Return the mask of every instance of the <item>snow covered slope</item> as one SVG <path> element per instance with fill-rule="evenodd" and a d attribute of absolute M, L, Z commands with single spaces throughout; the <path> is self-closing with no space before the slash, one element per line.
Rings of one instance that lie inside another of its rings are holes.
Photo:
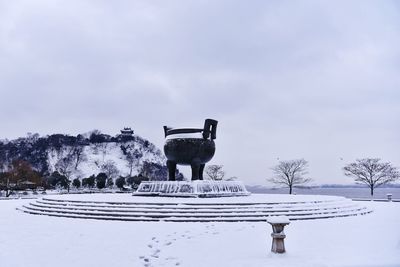
<path fill-rule="evenodd" d="M 161 180 L 166 178 L 166 160 L 162 152 L 153 144 L 147 140 L 137 135 L 127 136 L 118 135 L 114 137 L 96 131 L 90 133 L 73 136 L 57 134 L 41 137 L 36 134 L 10 141 L 6 140 L 0 140 L 0 171 L 6 171 L 14 160 L 21 160 L 29 162 L 33 168 L 45 176 L 57 171 L 67 176 L 71 179 L 88 177 L 92 175 L 96 175 L 101 172 L 110 173 L 112 172 L 114 177 L 120 176 L 132 176 L 140 173 L 145 174 L 150 178 L 157 180 Z"/>
<path fill-rule="evenodd" d="M 93 144 L 82 146 L 82 153 L 80 161 L 76 159 L 76 156 L 72 156 L 72 162 L 71 166 L 65 166 L 70 169 L 72 178 L 80 178 L 85 177 L 102 172 L 106 164 L 112 164 L 119 170 L 119 174 L 123 176 L 136 175 L 142 170 L 145 162 L 151 162 L 162 166 L 165 164 L 166 160 L 160 150 L 154 147 L 148 148 L 134 141 L 124 142 L 126 143 L 111 142 L 109 143 Z M 75 148 L 70 146 L 65 146 L 59 150 L 48 150 L 48 160 L 49 172 L 55 171 L 62 167 L 60 163 L 72 154 Z"/>

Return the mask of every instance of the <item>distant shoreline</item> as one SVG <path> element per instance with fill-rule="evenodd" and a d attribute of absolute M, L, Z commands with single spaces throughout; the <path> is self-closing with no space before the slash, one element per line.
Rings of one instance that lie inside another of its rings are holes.
<path fill-rule="evenodd" d="M 304 195 L 327 195 L 342 196 L 350 198 L 367 198 L 371 199 L 370 190 L 366 187 L 319 187 L 299 188 L 294 188 L 293 190 L 295 194 Z M 374 190 L 374 194 L 373 199 L 386 199 L 388 194 L 392 194 L 393 199 L 400 199 L 400 187 L 379 187 Z M 288 188 L 272 188 L 264 186 L 246 186 L 247 190 L 253 193 L 281 194 L 288 194 Z"/>

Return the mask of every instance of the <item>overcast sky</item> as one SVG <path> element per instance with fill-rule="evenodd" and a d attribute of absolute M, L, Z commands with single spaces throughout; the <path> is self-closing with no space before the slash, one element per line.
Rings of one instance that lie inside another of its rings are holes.
<path fill-rule="evenodd" d="M 343 175 L 341 168 L 344 164 L 361 157 L 379 157 L 400 167 L 400 5 L 398 1 L 171 1 L 34 0 L 0 0 L 0 138 L 12 139 L 33 131 L 43 135 L 54 133 L 78 134 L 95 129 L 114 135 L 124 126 L 131 126 L 136 133 L 148 139 L 161 148 L 164 143 L 162 125 L 201 127 L 206 117 L 219 120 L 216 144 L 216 155 L 211 163 L 224 165 L 228 177 L 236 176 L 248 183 L 266 184 L 265 179 L 271 176 L 270 168 L 282 160 L 304 158 L 310 162 L 309 175 L 317 183 L 344 183 L 352 181 Z"/>

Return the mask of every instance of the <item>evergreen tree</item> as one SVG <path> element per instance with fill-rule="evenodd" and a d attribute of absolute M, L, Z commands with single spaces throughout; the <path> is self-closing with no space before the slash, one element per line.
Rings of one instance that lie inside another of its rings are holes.
<path fill-rule="evenodd" d="M 112 178 L 110 177 L 107 178 L 106 187 L 108 188 L 112 188 L 114 184 L 114 182 Z"/>
<path fill-rule="evenodd" d="M 82 179 L 82 186 L 85 187 L 89 188 L 93 188 L 95 184 L 95 177 L 96 176 L 92 175 L 90 177 Z"/>
<path fill-rule="evenodd" d="M 72 183 L 74 187 L 78 189 L 78 187 L 79 189 L 81 185 L 81 181 L 77 178 L 76 177 L 73 181 L 73 183 Z"/>
<path fill-rule="evenodd" d="M 96 185 L 98 189 L 102 189 L 105 188 L 107 179 L 107 175 L 104 173 L 99 173 L 96 177 Z"/>
<path fill-rule="evenodd" d="M 48 177 L 47 178 L 47 183 L 52 187 L 60 187 L 66 189 L 68 189 L 70 181 L 66 176 L 61 174 L 57 171 L 55 171 Z"/>
<path fill-rule="evenodd" d="M 123 189 L 125 184 L 126 184 L 125 178 L 121 176 L 118 178 L 117 178 L 115 183 L 117 187 L 121 190 Z"/>

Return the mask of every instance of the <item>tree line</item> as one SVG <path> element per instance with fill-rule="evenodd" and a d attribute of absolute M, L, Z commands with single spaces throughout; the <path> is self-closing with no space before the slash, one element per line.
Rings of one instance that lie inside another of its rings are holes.
<path fill-rule="evenodd" d="M 131 189 L 136 189 L 142 181 L 155 180 L 159 180 L 156 178 L 147 176 L 158 172 L 154 170 L 153 162 L 145 162 L 139 174 L 132 176 L 120 176 L 114 165 L 111 165 L 102 172 L 82 179 L 76 178 L 72 180 L 66 175 L 56 170 L 49 175 L 44 176 L 33 168 L 29 162 L 21 160 L 14 160 L 7 171 L 0 172 L 0 191 L 4 191 L 7 198 L 16 191 L 35 190 L 39 189 L 43 190 L 54 189 L 64 189 L 68 192 L 70 191 L 71 187 L 75 189 L 81 189 L 85 188 L 90 189 L 103 189 L 116 187 L 121 190 L 126 190 L 128 185 Z"/>
<path fill-rule="evenodd" d="M 71 186 L 76 189 L 81 189 L 83 188 L 92 189 L 96 188 L 100 190 L 103 189 L 111 189 L 115 186 L 122 191 L 126 189 L 125 186 L 129 186 L 133 189 L 137 189 L 138 185 L 143 181 L 149 181 L 151 178 L 146 177 L 141 174 L 133 176 L 124 177 L 120 176 L 114 180 L 105 173 L 102 172 L 96 175 L 92 175 L 86 178 L 80 179 L 76 178 L 71 181 L 65 176 L 55 171 L 48 177 L 44 177 L 45 184 L 45 188 L 50 189 L 61 188 L 68 190 L 68 192 Z"/>

